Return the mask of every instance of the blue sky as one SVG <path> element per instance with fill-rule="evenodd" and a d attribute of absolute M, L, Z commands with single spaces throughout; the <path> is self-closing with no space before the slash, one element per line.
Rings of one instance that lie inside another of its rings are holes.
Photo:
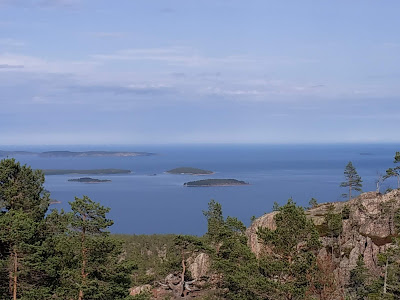
<path fill-rule="evenodd" d="M 220 143 L 307 143 L 400 142 L 398 131 L 400 104 L 400 1 L 337 0 L 333 1 L 290 1 L 182 0 L 178 1 L 128 0 L 109 1 L 101 0 L 0 0 L 0 116 L 1 144 L 105 144 Z"/>

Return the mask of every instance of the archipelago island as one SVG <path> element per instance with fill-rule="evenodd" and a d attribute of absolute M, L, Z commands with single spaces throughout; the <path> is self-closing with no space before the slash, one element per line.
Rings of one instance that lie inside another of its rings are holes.
<path fill-rule="evenodd" d="M 128 174 L 132 172 L 130 170 L 120 169 L 92 169 L 84 170 L 64 169 L 46 169 L 42 170 L 45 175 L 63 175 L 74 174 L 91 175 L 95 175 L 99 174 L 103 175 L 118 174 Z"/>
<path fill-rule="evenodd" d="M 86 177 L 81 177 L 83 178 L 71 179 L 67 180 L 70 182 L 74 182 L 89 183 L 97 183 L 110 182 L 112 181 L 107 179 L 103 180 L 94 178 Z"/>
<path fill-rule="evenodd" d="M 209 170 L 200 169 L 191 167 L 181 167 L 166 171 L 166 173 L 173 174 L 177 174 L 194 175 L 209 175 L 214 174 L 214 172 Z"/>
<path fill-rule="evenodd" d="M 189 187 L 203 187 L 222 186 L 235 186 L 242 185 L 246 185 L 250 184 L 244 181 L 240 181 L 235 179 L 206 179 L 204 180 L 200 180 L 188 182 L 184 183 L 184 186 Z"/>

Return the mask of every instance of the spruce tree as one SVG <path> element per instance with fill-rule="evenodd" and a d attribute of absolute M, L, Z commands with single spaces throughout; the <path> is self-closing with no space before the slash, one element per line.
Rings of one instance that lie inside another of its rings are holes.
<path fill-rule="evenodd" d="M 345 177 L 345 181 L 340 184 L 341 187 L 347 187 L 348 189 L 348 193 L 345 193 L 341 195 L 344 197 L 348 197 L 349 200 L 352 199 L 352 193 L 353 189 L 355 191 L 362 192 L 362 179 L 361 179 L 351 161 L 346 165 L 344 173 Z"/>

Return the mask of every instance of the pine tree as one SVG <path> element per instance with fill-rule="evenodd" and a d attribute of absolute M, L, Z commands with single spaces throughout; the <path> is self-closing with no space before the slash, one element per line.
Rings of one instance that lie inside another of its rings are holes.
<path fill-rule="evenodd" d="M 63 258 L 61 262 L 63 266 L 63 272 L 61 275 L 61 280 L 62 284 L 57 293 L 59 297 L 67 299 L 73 298 L 81 300 L 86 299 L 123 299 L 127 294 L 130 282 L 129 276 L 132 271 L 129 264 L 118 263 L 118 257 L 121 252 L 121 245 L 109 235 L 108 229 L 114 222 L 105 216 L 109 212 L 109 208 L 104 207 L 99 204 L 94 202 L 86 195 L 82 198 L 75 198 L 75 201 L 70 202 L 72 212 L 69 226 L 70 230 L 57 244 L 58 250 Z"/>
<path fill-rule="evenodd" d="M 327 209 L 327 213 L 324 216 L 324 224 L 326 227 L 327 235 L 329 235 L 331 239 L 331 256 L 333 260 L 334 256 L 335 245 L 338 245 L 340 247 L 340 236 L 342 232 L 343 226 L 342 222 L 343 216 L 342 218 L 342 213 L 335 213 L 335 206 L 332 204 L 330 204 Z M 334 238 L 339 238 L 339 240 L 335 242 Z"/>
<path fill-rule="evenodd" d="M 5 159 L 0 161 L 0 207 L 7 211 L 12 209 L 17 210 L 21 210 L 27 214 L 36 221 L 42 220 L 49 207 L 49 195 L 44 188 L 44 173 L 40 170 L 33 170 L 29 167 L 25 165 L 21 166 L 20 163 L 15 161 L 15 159 Z"/>
<path fill-rule="evenodd" d="M 34 171 L 29 167 L 25 165 L 21 166 L 15 159 L 5 159 L 0 161 L 0 225 L 0 265 L 0 281 L 2 287 L 6 281 L 5 274 L 10 279 L 8 291 L 4 289 L 0 288 L 0 293 L 11 296 L 14 300 L 22 295 L 27 291 L 32 291 L 38 286 L 41 279 L 39 273 L 40 247 L 43 240 L 39 233 L 44 217 L 49 205 L 49 194 L 45 192 L 43 185 L 44 183 L 44 176 L 42 172 L 38 170 Z"/>
<path fill-rule="evenodd" d="M 365 299 L 368 294 L 367 280 L 369 275 L 368 276 L 368 271 L 365 265 L 362 255 L 361 254 L 358 258 L 356 267 L 352 270 L 350 272 L 350 277 L 348 285 L 348 289 L 352 298 L 350 299 L 358 299 L 360 300 Z"/>
<path fill-rule="evenodd" d="M 311 198 L 309 202 L 310 208 L 314 208 L 317 207 L 318 203 L 317 199 L 313 198 Z"/>
<path fill-rule="evenodd" d="M 9 250 L 8 263 L 7 265 L 9 270 L 10 285 L 12 297 L 15 300 L 21 296 L 20 285 L 24 284 L 19 281 L 20 274 L 23 269 L 23 258 L 29 253 L 33 238 L 37 227 L 34 221 L 25 213 L 20 210 L 10 210 L 0 218 L 0 240 L 7 245 Z"/>
<path fill-rule="evenodd" d="M 289 199 L 286 205 L 279 208 L 279 212 L 274 216 L 276 227 L 275 231 L 268 228 L 259 228 L 258 235 L 260 240 L 273 252 L 262 257 L 261 262 L 263 268 L 262 272 L 269 282 L 275 286 L 275 290 L 273 299 L 304 299 L 306 291 L 310 288 L 310 283 L 308 279 L 310 273 L 315 272 L 316 266 L 316 253 L 320 246 L 319 236 L 315 226 L 312 221 L 307 218 L 303 208 L 295 204 L 292 199 Z"/>
<path fill-rule="evenodd" d="M 224 233 L 224 219 L 222 213 L 222 209 L 221 204 L 215 201 L 216 200 L 211 200 L 208 204 L 208 209 L 207 211 L 203 211 L 203 215 L 206 217 L 207 221 L 207 230 L 206 237 L 208 238 L 211 243 L 218 244 L 221 240 L 221 238 Z"/>
<path fill-rule="evenodd" d="M 399 190 L 400 186 L 400 166 L 398 166 L 396 167 L 387 169 L 386 172 L 386 176 L 385 174 L 384 179 L 386 179 L 392 177 L 396 177 L 397 179 L 397 187 Z M 396 152 L 394 159 L 394 161 L 393 161 L 395 164 L 400 163 L 400 152 Z"/>
<path fill-rule="evenodd" d="M 212 199 L 209 204 L 209 210 L 204 212 L 208 222 L 208 231 L 206 235 L 206 240 L 210 242 L 214 250 L 212 251 L 213 261 L 213 268 L 217 273 L 222 275 L 220 280 L 218 286 L 224 295 L 224 299 L 241 300 L 268 299 L 271 289 L 270 287 L 271 283 L 266 281 L 260 272 L 255 255 L 251 251 L 247 244 L 247 238 L 245 234 L 246 227 L 238 219 L 231 217 L 223 218 L 221 205 Z"/>
<path fill-rule="evenodd" d="M 352 163 L 353 162 L 350 162 L 346 165 L 344 173 L 345 177 L 345 181 L 340 184 L 341 187 L 347 187 L 349 191 L 347 191 L 349 192 L 341 195 L 344 197 L 348 197 L 349 200 L 352 199 L 352 193 L 353 189 L 355 191 L 362 192 L 362 181 L 355 168 Z"/>

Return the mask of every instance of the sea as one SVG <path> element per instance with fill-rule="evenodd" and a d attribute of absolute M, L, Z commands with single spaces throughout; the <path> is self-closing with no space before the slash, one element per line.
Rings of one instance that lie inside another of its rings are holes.
<path fill-rule="evenodd" d="M 147 152 L 156 153 L 151 156 L 121 157 L 55 157 L 47 158 L 23 155 L 14 156 L 17 160 L 36 169 L 91 169 L 116 168 L 132 170 L 131 174 L 89 176 L 95 178 L 113 180 L 109 182 L 93 184 L 67 181 L 73 178 L 86 177 L 82 175 L 52 175 L 46 176 L 45 188 L 50 191 L 52 199 L 61 202 L 51 205 L 51 209 L 60 209 L 69 210 L 68 202 L 77 197 L 88 196 L 93 200 L 111 208 L 108 217 L 115 221 L 110 229 L 111 233 L 134 234 L 164 234 L 168 233 L 202 235 L 207 231 L 207 223 L 203 213 L 208 207 L 208 202 L 213 199 L 222 204 L 224 216 L 238 217 L 246 226 L 250 225 L 252 216 L 258 217 L 271 211 L 274 201 L 283 206 L 290 197 L 299 205 L 306 207 L 313 196 L 319 203 L 345 200 L 340 196 L 348 190 L 339 186 L 344 179 L 344 169 L 348 161 L 352 162 L 363 181 L 363 191 L 375 191 L 379 174 L 385 174 L 386 169 L 393 166 L 393 159 L 396 151 L 400 151 L 400 144 L 345 144 L 323 145 L 238 145 L 234 144 L 214 145 L 197 145 L 157 145 L 35 146 L 1 146 L 0 150 L 52 151 L 56 150 L 85 151 L 91 150 Z M 183 187 L 185 182 L 207 178 L 231 178 L 246 181 L 250 185 L 211 187 Z M 184 166 L 212 170 L 216 174 L 204 176 L 166 174 L 167 170 Z M 382 193 L 388 188 L 395 188 L 395 179 L 388 179 L 381 187 Z"/>

